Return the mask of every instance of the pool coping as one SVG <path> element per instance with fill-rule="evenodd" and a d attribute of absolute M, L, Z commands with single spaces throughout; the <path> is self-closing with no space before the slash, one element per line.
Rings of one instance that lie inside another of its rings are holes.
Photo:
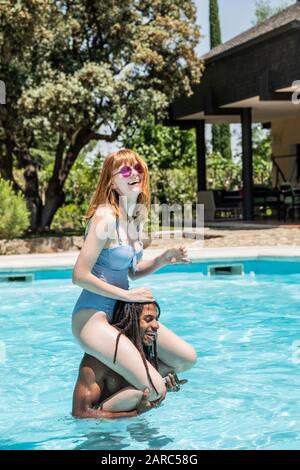
<path fill-rule="evenodd" d="M 285 258 L 290 258 L 295 261 L 300 261 L 300 246 L 247 246 L 249 247 L 201 248 L 188 248 L 188 254 L 192 262 L 205 262 L 213 260 L 232 260 L 243 259 L 254 260 L 262 258 L 274 258 L 278 259 Z M 20 270 L 37 269 L 41 270 L 73 268 L 80 251 L 74 252 L 47 253 L 41 254 L 40 253 L 20 255 L 0 255 L 0 270 L 3 272 L 12 272 L 15 270 Z M 145 249 L 143 259 L 148 261 L 162 253 L 163 249 Z"/>

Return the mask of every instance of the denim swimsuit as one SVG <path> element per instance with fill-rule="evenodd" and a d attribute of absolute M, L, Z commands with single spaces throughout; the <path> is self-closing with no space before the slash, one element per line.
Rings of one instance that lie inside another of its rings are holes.
<path fill-rule="evenodd" d="M 138 271 L 137 264 L 143 256 L 143 244 L 140 238 L 140 226 L 137 227 L 138 233 L 138 240 L 140 248 L 137 252 L 134 247 L 129 244 L 123 244 L 120 238 L 119 231 L 119 220 L 117 217 L 116 222 L 116 228 L 119 246 L 111 248 L 103 248 L 93 267 L 91 272 L 100 279 L 110 284 L 126 290 L 129 290 L 128 269 L 131 267 L 134 272 Z M 85 308 L 91 308 L 103 311 L 107 314 L 109 320 L 111 320 L 115 304 L 117 300 L 97 294 L 85 289 L 83 289 L 77 301 L 73 310 L 73 314 L 80 309 Z M 87 236 L 89 227 L 91 221 L 87 224 L 84 239 Z"/>

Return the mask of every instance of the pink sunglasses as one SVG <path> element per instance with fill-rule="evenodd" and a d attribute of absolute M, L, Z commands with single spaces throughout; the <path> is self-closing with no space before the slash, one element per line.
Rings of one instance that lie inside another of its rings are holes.
<path fill-rule="evenodd" d="M 117 172 L 112 175 L 113 176 L 120 174 L 125 178 L 126 178 L 130 177 L 132 173 L 132 169 L 134 169 L 138 172 L 136 173 L 142 174 L 144 173 L 144 169 L 140 163 L 137 163 L 132 167 L 125 165 Z"/>

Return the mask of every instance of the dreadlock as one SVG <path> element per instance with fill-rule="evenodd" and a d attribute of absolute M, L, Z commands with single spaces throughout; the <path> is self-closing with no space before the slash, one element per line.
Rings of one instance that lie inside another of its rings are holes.
<path fill-rule="evenodd" d="M 120 331 L 116 339 L 116 344 L 113 362 L 115 365 L 120 337 L 123 334 L 131 340 L 138 350 L 140 354 L 145 367 L 148 379 L 157 394 L 158 393 L 152 381 L 147 363 L 147 359 L 153 359 L 155 367 L 158 371 L 157 347 L 155 338 L 153 345 L 153 348 L 149 347 L 144 347 L 141 334 L 140 335 L 139 319 L 144 307 L 145 303 L 130 303 L 118 300 L 115 306 L 111 323 L 114 327 Z M 149 302 L 149 304 L 155 304 L 158 311 L 158 318 L 160 314 L 160 308 L 157 302 Z"/>

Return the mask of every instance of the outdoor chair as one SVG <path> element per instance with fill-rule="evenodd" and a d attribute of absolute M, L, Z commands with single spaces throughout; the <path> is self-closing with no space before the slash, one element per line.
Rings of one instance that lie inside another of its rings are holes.
<path fill-rule="evenodd" d="M 211 221 L 216 220 L 222 218 L 237 219 L 241 219 L 241 207 L 238 201 L 234 201 L 232 194 L 230 197 L 233 199 L 226 201 L 226 191 L 222 190 L 209 190 L 198 192 L 198 204 L 204 204 L 204 219 L 207 221 Z"/>
<path fill-rule="evenodd" d="M 292 183 L 286 182 L 281 184 L 279 189 L 280 193 L 279 192 L 278 215 L 278 220 L 281 220 L 282 213 L 285 222 L 290 215 L 293 222 L 294 221 L 296 213 L 300 207 L 300 188 L 293 188 Z"/>
<path fill-rule="evenodd" d="M 278 214 L 279 190 L 276 188 L 269 188 L 264 185 L 253 185 L 253 197 L 254 213 L 258 216 L 263 218 L 267 216 L 267 209 L 271 209 L 273 215 L 274 209 Z"/>

